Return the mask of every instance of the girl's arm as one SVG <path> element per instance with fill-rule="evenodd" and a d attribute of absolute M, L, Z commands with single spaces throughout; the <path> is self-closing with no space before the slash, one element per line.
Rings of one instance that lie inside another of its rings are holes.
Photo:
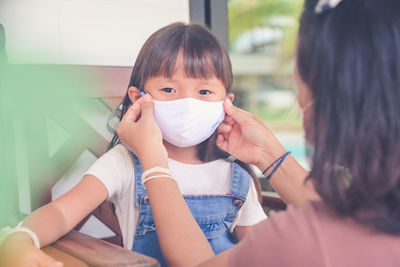
<path fill-rule="evenodd" d="M 29 228 L 37 235 L 40 242 L 41 248 L 52 243 L 62 236 L 69 232 L 75 226 L 86 216 L 106 199 L 108 195 L 107 189 L 101 181 L 94 176 L 90 175 L 86 175 L 81 182 L 68 192 L 56 200 L 38 209 L 25 218 L 22 226 Z M 41 251 L 33 248 L 33 242 L 27 234 L 23 233 L 16 233 L 10 235 L 4 242 L 1 248 L 2 254 L 7 256 L 8 263 L 14 263 L 9 266 L 24 266 L 25 263 L 31 263 L 43 258 L 44 261 L 49 261 Z M 21 247 L 30 251 L 30 253 L 22 253 Z"/>
<path fill-rule="evenodd" d="M 107 198 L 108 194 L 107 190 L 103 183 L 93 175 L 85 175 L 81 182 L 68 192 L 59 198 L 40 208 L 24 219 L 23 225 L 36 233 L 40 241 L 42 247 L 52 243 L 70 231 L 85 217 L 98 206 Z"/>

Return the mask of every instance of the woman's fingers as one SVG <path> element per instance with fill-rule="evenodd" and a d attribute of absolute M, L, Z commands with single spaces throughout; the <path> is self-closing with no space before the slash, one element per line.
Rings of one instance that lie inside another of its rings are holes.
<path fill-rule="evenodd" d="M 253 117 L 254 116 L 250 113 L 239 108 L 235 107 L 229 99 L 226 99 L 224 102 L 224 107 L 226 114 L 230 116 L 234 121 L 238 123 L 242 126 L 248 124 Z"/>
<path fill-rule="evenodd" d="M 147 118 L 151 117 L 152 119 L 153 117 L 153 104 L 152 97 L 148 94 L 147 94 L 143 97 L 142 108 L 142 117 Z"/>
<path fill-rule="evenodd" d="M 139 118 L 141 116 L 145 117 L 146 116 L 153 116 L 153 105 L 151 96 L 147 93 L 146 95 L 138 99 L 127 111 L 122 119 L 122 121 L 126 122 L 127 121 L 132 122 L 136 122 Z"/>
<path fill-rule="evenodd" d="M 224 120 L 224 122 L 231 125 L 235 122 L 233 118 L 230 116 L 226 114 Z"/>
<path fill-rule="evenodd" d="M 232 130 L 232 125 L 228 124 L 224 122 L 222 122 L 217 129 L 217 131 L 219 134 L 228 133 Z"/>
<path fill-rule="evenodd" d="M 142 107 L 143 97 L 141 97 L 132 105 L 131 105 L 125 114 L 122 119 L 122 121 L 126 121 L 135 122 L 137 121 L 141 113 Z"/>
<path fill-rule="evenodd" d="M 220 133 L 217 137 L 216 141 L 216 145 L 221 149 L 225 151 L 227 151 L 228 147 L 228 140 L 221 134 Z"/>

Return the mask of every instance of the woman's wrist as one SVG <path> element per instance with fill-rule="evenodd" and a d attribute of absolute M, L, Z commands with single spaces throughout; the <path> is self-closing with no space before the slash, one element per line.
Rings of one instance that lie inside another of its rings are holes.
<path fill-rule="evenodd" d="M 269 165 L 287 152 L 285 148 L 284 148 L 282 144 L 280 144 L 278 140 L 272 144 L 270 144 L 266 143 L 263 148 L 259 157 L 259 161 L 254 165 L 263 172 Z"/>

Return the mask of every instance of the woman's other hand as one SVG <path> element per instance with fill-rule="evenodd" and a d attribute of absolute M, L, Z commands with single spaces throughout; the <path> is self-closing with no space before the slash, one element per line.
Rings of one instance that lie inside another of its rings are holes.
<path fill-rule="evenodd" d="M 266 162 L 272 162 L 285 153 L 285 149 L 275 136 L 258 117 L 248 112 L 234 106 L 230 100 L 226 99 L 224 103 L 224 107 L 226 114 L 225 118 L 218 128 L 218 132 L 219 134 L 216 143 L 218 147 L 232 155 L 238 159 L 245 162 L 256 165 L 261 171 L 265 166 Z"/>
<path fill-rule="evenodd" d="M 133 104 L 127 111 L 123 117 L 116 130 L 119 137 L 126 146 L 138 156 L 144 170 L 155 166 L 159 166 L 161 162 L 166 163 L 168 155 L 163 143 L 162 134 L 153 117 L 153 102 L 152 98 L 148 93 Z"/>

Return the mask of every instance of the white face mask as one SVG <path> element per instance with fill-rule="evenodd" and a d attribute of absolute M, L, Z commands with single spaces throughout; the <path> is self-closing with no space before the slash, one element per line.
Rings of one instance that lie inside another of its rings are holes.
<path fill-rule="evenodd" d="M 223 101 L 215 102 L 204 101 L 191 98 L 186 98 L 170 101 L 160 101 L 154 100 L 154 118 L 161 130 L 164 139 L 169 143 L 179 147 L 187 147 L 196 145 L 202 142 L 211 136 L 221 122 L 223 121 L 225 114 L 223 106 Z"/>

